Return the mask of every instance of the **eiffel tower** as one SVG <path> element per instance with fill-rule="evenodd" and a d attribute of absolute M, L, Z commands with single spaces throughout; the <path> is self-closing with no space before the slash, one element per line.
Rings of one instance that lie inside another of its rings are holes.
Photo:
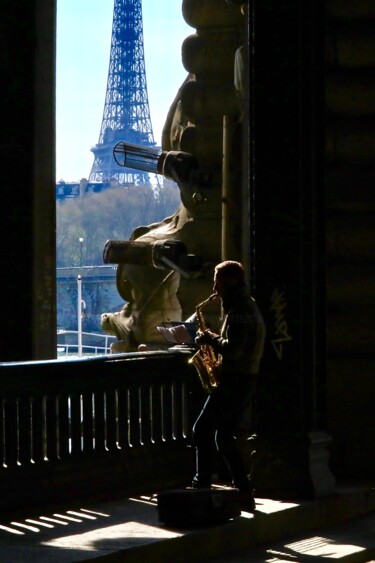
<path fill-rule="evenodd" d="M 101 182 L 116 179 L 121 185 L 151 185 L 148 173 L 118 166 L 113 156 L 113 148 L 120 140 L 150 147 L 155 145 L 149 107 L 144 56 L 142 10 L 142 0 L 114 0 L 114 7 L 109 67 L 103 116 L 98 143 L 90 149 L 94 155 L 94 162 L 89 177 L 89 182 Z"/>

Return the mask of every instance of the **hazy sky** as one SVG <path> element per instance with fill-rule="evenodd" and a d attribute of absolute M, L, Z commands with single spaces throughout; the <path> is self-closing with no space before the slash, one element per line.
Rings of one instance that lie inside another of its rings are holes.
<path fill-rule="evenodd" d="M 114 0 L 57 0 L 57 66 L 56 89 L 56 180 L 77 181 L 89 175 L 94 158 L 90 148 L 98 142 L 104 106 L 109 61 Z M 182 0 L 142 0 L 145 61 L 149 101 L 154 137 L 157 144 L 161 143 L 161 131 L 170 105 L 187 74 L 181 62 L 181 46 L 184 39 L 196 31 L 184 22 L 181 11 Z"/>

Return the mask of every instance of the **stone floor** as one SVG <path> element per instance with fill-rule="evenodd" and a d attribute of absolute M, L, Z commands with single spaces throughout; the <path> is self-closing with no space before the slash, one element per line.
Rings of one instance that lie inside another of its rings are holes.
<path fill-rule="evenodd" d="M 211 563 L 264 563 L 288 562 L 303 563 L 312 563 L 322 561 L 344 561 L 348 563 L 375 562 L 375 513 L 374 512 L 337 525 L 334 525 L 295 535 L 254 548 L 248 548 L 234 554 L 212 558 L 207 561 Z"/>
<path fill-rule="evenodd" d="M 334 495 L 323 499 L 300 502 L 289 502 L 257 498 L 257 511 L 253 514 L 243 512 L 239 518 L 221 524 L 189 529 L 167 527 L 158 520 L 157 494 L 150 494 L 108 502 L 83 504 L 79 507 L 48 510 L 0 522 L 0 563 L 77 563 L 83 561 L 162 563 L 183 563 L 205 561 L 214 563 L 273 562 L 287 561 L 302 562 L 328 561 L 332 559 L 357 563 L 375 559 L 375 487 L 370 485 L 338 488 Z"/>

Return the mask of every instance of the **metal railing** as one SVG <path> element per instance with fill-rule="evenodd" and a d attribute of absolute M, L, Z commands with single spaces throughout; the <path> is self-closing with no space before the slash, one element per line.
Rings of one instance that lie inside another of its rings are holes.
<path fill-rule="evenodd" d="M 181 351 L 160 351 L 62 361 L 30 362 L 0 364 L 1 381 L 0 400 L 0 479 L 2 494 L 0 501 L 0 511 L 100 495 L 110 496 L 165 487 L 184 482 L 191 477 L 193 459 L 190 436 L 192 417 L 203 402 L 202 390 L 194 369 L 188 365 L 189 355 Z"/>
<path fill-rule="evenodd" d="M 59 358 L 68 357 L 72 355 L 78 356 L 111 354 L 110 344 L 118 339 L 114 336 L 101 333 L 95 333 L 82 331 L 66 330 L 57 330 L 57 357 Z M 73 342 L 65 341 L 61 342 L 61 338 L 72 337 L 73 336 L 74 340 Z M 91 344 L 94 340 L 103 341 L 102 345 Z M 85 344 L 85 338 L 87 342 Z"/>

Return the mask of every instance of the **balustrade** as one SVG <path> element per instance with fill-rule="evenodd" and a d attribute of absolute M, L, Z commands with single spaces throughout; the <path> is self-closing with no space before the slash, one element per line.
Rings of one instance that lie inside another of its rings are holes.
<path fill-rule="evenodd" d="M 154 352 L 65 360 L 1 364 L 0 417 L 0 481 L 4 492 L 0 501 L 0 511 L 47 503 L 98 495 L 107 497 L 172 486 L 185 482 L 191 477 L 193 465 L 190 431 L 192 420 L 204 399 L 194 368 L 188 365 L 189 354 L 183 351 L 158 351 Z"/>

